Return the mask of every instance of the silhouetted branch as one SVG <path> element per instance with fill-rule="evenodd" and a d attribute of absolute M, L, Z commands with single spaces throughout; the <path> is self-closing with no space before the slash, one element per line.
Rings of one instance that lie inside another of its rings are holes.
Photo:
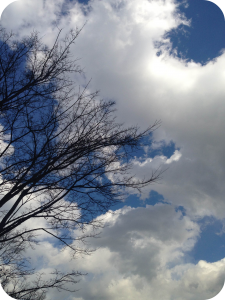
<path fill-rule="evenodd" d="M 23 257 L 26 249 L 38 242 L 36 233 L 42 231 L 57 239 L 60 244 L 71 249 L 75 253 L 88 253 L 88 250 L 75 248 L 75 240 L 85 242 L 85 238 L 96 235 L 85 234 L 85 227 L 101 228 L 102 224 L 95 216 L 104 213 L 126 196 L 128 188 L 140 190 L 159 179 L 163 171 L 153 170 L 151 176 L 141 180 L 131 175 L 133 153 L 141 147 L 144 140 L 161 124 L 157 121 L 143 132 L 136 126 L 125 128 L 123 124 L 117 124 L 115 117 L 115 102 L 100 100 L 97 92 L 89 93 L 87 84 L 81 91 L 76 89 L 72 74 L 83 72 L 70 55 L 70 48 L 78 37 L 80 30 L 71 31 L 61 42 L 61 29 L 59 32 L 52 47 L 44 46 L 35 32 L 21 41 L 14 40 L 13 34 L 7 34 L 1 27 L 0 32 L 0 170 L 1 174 L 0 187 L 0 251 L 2 263 L 2 284 L 6 290 L 10 281 L 14 289 L 8 289 L 9 295 L 18 299 L 44 299 L 47 288 L 67 289 L 66 283 L 76 283 L 75 278 L 82 274 L 74 272 L 66 274 L 56 271 L 52 279 L 43 282 L 41 274 L 33 284 L 27 284 L 27 277 L 35 271 L 28 268 L 28 259 Z M 47 227 L 27 228 L 28 220 L 44 220 Z M 83 236 L 74 238 L 72 232 L 78 228 L 84 231 Z"/>

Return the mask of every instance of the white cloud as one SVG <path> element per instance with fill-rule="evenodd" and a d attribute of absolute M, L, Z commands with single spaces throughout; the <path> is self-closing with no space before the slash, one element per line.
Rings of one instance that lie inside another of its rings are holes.
<path fill-rule="evenodd" d="M 88 273 L 76 287 L 80 290 L 74 294 L 67 293 L 59 294 L 55 291 L 50 292 L 47 299 L 80 299 L 84 300 L 95 299 L 107 299 L 114 300 L 126 298 L 131 300 L 139 297 L 144 300 L 152 297 L 156 300 L 182 299 L 197 300 L 209 298 L 216 295 L 222 288 L 224 272 L 224 260 L 213 263 L 202 261 L 196 264 L 190 261 L 188 253 L 193 247 L 199 236 L 200 230 L 199 226 L 188 217 L 175 210 L 173 206 L 165 204 L 160 204 L 153 206 L 146 206 L 146 208 L 135 208 L 125 207 L 114 214 L 107 213 L 104 217 L 106 227 L 102 230 L 100 239 L 89 239 L 89 247 L 98 247 L 99 249 L 91 255 L 83 258 L 79 257 L 69 262 L 69 250 L 61 252 L 46 242 L 37 247 L 36 251 L 31 253 L 34 266 L 42 267 L 40 271 L 50 272 L 53 267 L 60 268 L 64 271 L 68 271 L 74 268 Z"/>
<path fill-rule="evenodd" d="M 165 53 L 161 57 L 156 57 L 156 50 L 153 46 L 153 41 L 160 40 L 165 30 L 169 30 L 176 25 L 172 14 L 173 10 L 165 6 L 161 16 L 168 26 L 160 26 L 160 16 L 155 17 L 150 13 L 150 6 L 153 2 L 141 1 L 125 1 L 119 10 L 113 10 L 109 2 L 91 1 L 92 10 L 88 16 L 89 21 L 80 37 L 76 49 L 82 58 L 81 62 L 85 67 L 87 77 L 92 77 L 92 87 L 100 88 L 102 97 L 116 99 L 117 103 L 119 120 L 124 121 L 128 124 L 139 124 L 143 129 L 156 119 L 162 119 L 162 127 L 154 132 L 154 139 L 159 142 L 164 139 L 168 142 L 173 139 L 183 156 L 166 172 L 160 185 L 154 188 L 170 201 L 176 204 L 185 206 L 189 214 L 198 216 L 213 215 L 219 218 L 224 218 L 225 204 L 223 200 L 224 191 L 224 162 L 223 155 L 225 149 L 224 140 L 224 105 L 223 101 L 225 94 L 223 86 L 224 78 L 224 72 L 223 68 L 225 55 L 205 66 L 191 62 L 187 64 L 183 61 L 169 56 Z M 143 3 L 149 6 L 149 10 L 142 11 L 137 8 Z M 174 7 L 171 2 L 167 2 L 170 8 Z M 149 166 L 149 173 L 153 165 L 153 161 Z M 124 45 L 119 47 L 120 41 Z M 148 14 L 148 21 L 145 20 Z M 91 45 L 91 52 L 88 46 Z M 167 19 L 163 14 L 167 14 Z"/>
<path fill-rule="evenodd" d="M 168 164 L 172 163 L 174 161 L 179 161 L 180 157 L 181 159 L 182 154 L 179 152 L 181 151 L 175 150 L 174 154 L 168 159 L 167 159 L 165 163 Z"/>

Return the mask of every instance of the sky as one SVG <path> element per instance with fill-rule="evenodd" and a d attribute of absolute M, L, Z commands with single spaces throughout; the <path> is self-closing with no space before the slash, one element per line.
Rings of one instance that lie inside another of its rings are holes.
<path fill-rule="evenodd" d="M 103 216 L 106 227 L 101 232 L 101 239 L 89 239 L 89 246 L 99 248 L 91 256 L 87 256 L 71 261 L 68 250 L 61 253 L 55 244 L 44 236 L 41 245 L 29 253 L 33 266 L 46 273 L 57 267 L 66 270 L 73 268 L 88 273 L 77 285 L 79 291 L 74 294 L 52 291 L 48 294 L 47 299 L 90 300 L 120 300 L 124 299 L 161 300 L 200 300 L 212 298 L 221 290 L 225 277 L 224 269 L 225 263 L 225 159 L 225 87 L 225 24 L 223 12 L 212 2 L 201 0 L 92 0 L 88 1 L 44 0 L 20 0 L 11 4 L 4 10 L 0 22 L 8 30 L 13 30 L 21 37 L 36 29 L 41 33 L 44 42 L 51 45 L 57 33 L 56 24 L 66 32 L 71 28 L 80 27 L 87 21 L 72 51 L 75 57 L 80 58 L 79 62 L 85 73 L 78 83 L 83 84 L 91 78 L 90 90 L 100 90 L 101 99 L 115 99 L 117 108 L 117 119 L 127 125 L 138 124 L 143 129 L 154 123 L 155 120 L 161 120 L 162 124 L 153 134 L 148 146 L 134 156 L 133 160 L 134 166 L 133 173 L 138 179 L 160 166 L 168 168 L 160 182 L 145 188 L 141 194 L 135 194 L 132 190 L 125 201 L 112 208 L 115 214 L 107 213 Z"/>

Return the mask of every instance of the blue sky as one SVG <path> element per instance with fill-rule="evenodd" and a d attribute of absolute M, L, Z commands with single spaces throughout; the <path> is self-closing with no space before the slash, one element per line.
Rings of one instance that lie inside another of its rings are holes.
<path fill-rule="evenodd" d="M 67 1 L 67 14 L 60 14 L 66 5 L 63 0 L 20 0 L 4 11 L 1 21 L 6 28 L 16 31 L 22 36 L 28 33 L 33 28 L 46 35 L 44 42 L 52 44 L 56 31 L 52 25 L 56 20 L 59 26 L 66 30 L 76 25 L 80 26 L 87 22 L 72 52 L 78 57 L 86 75 L 77 80 L 82 86 L 86 79 L 92 78 L 90 89 L 100 91 L 102 98 L 116 100 L 118 119 L 128 125 L 137 124 L 144 128 L 159 118 L 162 122 L 161 127 L 155 131 L 147 147 L 135 154 L 133 174 L 140 178 L 159 166 L 168 167 L 159 183 L 143 190 L 143 194 L 136 194 L 128 189 L 125 201 L 112 208 L 118 215 L 104 214 L 107 226 L 101 233 L 101 239 L 89 240 L 90 245 L 99 249 L 92 256 L 76 260 L 76 266 L 90 275 L 79 284 L 80 290 L 73 298 L 68 294 L 63 294 L 63 299 L 84 300 L 150 299 L 154 294 L 154 300 L 198 300 L 213 297 L 220 291 L 224 279 L 225 249 L 225 206 L 224 195 L 225 165 L 224 161 L 225 141 L 224 137 L 225 111 L 224 67 L 225 63 L 225 24 L 223 12 L 212 2 L 201 0 L 174 1 L 118 0 Z M 34 252 L 30 253 L 35 267 L 36 256 L 43 257 L 46 265 L 39 266 L 43 271 L 58 264 L 63 268 L 70 268 L 67 252 L 62 256 L 54 243 L 43 238 L 43 246 Z M 52 292 L 47 299 L 61 299 L 57 293 Z"/>
<path fill-rule="evenodd" d="M 177 28 L 171 31 L 167 34 L 171 41 L 173 45 L 173 49 L 177 47 L 178 57 L 185 57 L 188 61 L 192 60 L 199 63 L 204 64 L 211 60 L 215 59 L 217 57 L 221 54 L 221 50 L 225 47 L 225 27 L 224 16 L 221 10 L 218 6 L 213 3 L 209 1 L 195 0 L 190 0 L 186 2 L 190 5 L 187 8 L 183 1 L 177 1 L 180 3 L 179 8 L 180 12 L 185 14 L 188 19 L 192 19 L 192 26 L 188 26 L 182 25 Z"/>

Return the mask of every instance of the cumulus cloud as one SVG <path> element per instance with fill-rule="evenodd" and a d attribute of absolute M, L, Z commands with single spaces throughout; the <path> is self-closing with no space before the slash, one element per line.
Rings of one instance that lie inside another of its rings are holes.
<path fill-rule="evenodd" d="M 162 2 L 158 2 L 162 12 L 156 16 L 151 12 L 151 5 L 157 5 L 156 2 L 140 1 L 124 1 L 118 9 L 112 9 L 110 1 L 93 1 L 90 5 L 92 9 L 88 15 L 88 23 L 80 37 L 77 47 L 78 53 L 82 53 L 81 61 L 85 68 L 86 74 L 93 78 L 92 83 L 93 87 L 99 88 L 103 97 L 116 99 L 118 108 L 118 119 L 129 124 L 139 124 L 143 129 L 156 119 L 162 119 L 162 127 L 154 132 L 154 139 L 159 142 L 164 139 L 168 144 L 172 139 L 182 152 L 182 157 L 170 167 L 164 176 L 164 181 L 155 189 L 174 204 L 186 206 L 188 214 L 197 216 L 212 215 L 219 218 L 224 218 L 225 204 L 223 200 L 224 190 L 224 140 L 223 136 L 224 118 L 224 90 L 223 86 L 224 76 L 223 66 L 225 58 L 224 54 L 215 61 L 207 63 L 206 67 L 192 62 L 188 63 L 178 58 L 169 56 L 165 49 L 161 56 L 157 57 L 153 42 L 162 40 L 163 33 L 183 21 L 178 16 L 174 17 L 175 5 L 172 1 L 166 1 L 165 7 Z M 143 4 L 144 11 L 137 8 Z M 149 171 L 153 164 L 149 164 Z M 92 50 L 88 51 L 91 44 Z"/>
<path fill-rule="evenodd" d="M 37 247 L 36 252 L 31 251 L 33 266 L 39 266 L 41 272 L 50 272 L 54 266 L 68 271 L 74 268 L 90 273 L 81 280 L 77 287 L 79 291 L 73 295 L 51 291 L 47 299 L 80 299 L 84 300 L 95 299 L 109 299 L 113 300 L 126 298 L 131 299 L 141 298 L 145 300 L 151 297 L 156 300 L 172 298 L 176 300 L 186 299 L 195 300 L 213 297 L 219 292 L 223 285 L 224 267 L 224 259 L 213 264 L 202 261 L 194 264 L 188 255 L 189 251 L 193 248 L 200 234 L 199 225 L 186 216 L 182 216 L 181 211 L 176 211 L 172 205 L 164 204 L 139 208 L 124 207 L 113 214 L 109 212 L 102 217 L 105 221 L 105 227 L 102 231 L 100 239 L 89 239 L 88 247 L 99 249 L 91 255 L 83 258 L 79 257 L 75 260 L 68 262 L 69 256 L 69 250 L 61 252 L 47 242 Z"/>

